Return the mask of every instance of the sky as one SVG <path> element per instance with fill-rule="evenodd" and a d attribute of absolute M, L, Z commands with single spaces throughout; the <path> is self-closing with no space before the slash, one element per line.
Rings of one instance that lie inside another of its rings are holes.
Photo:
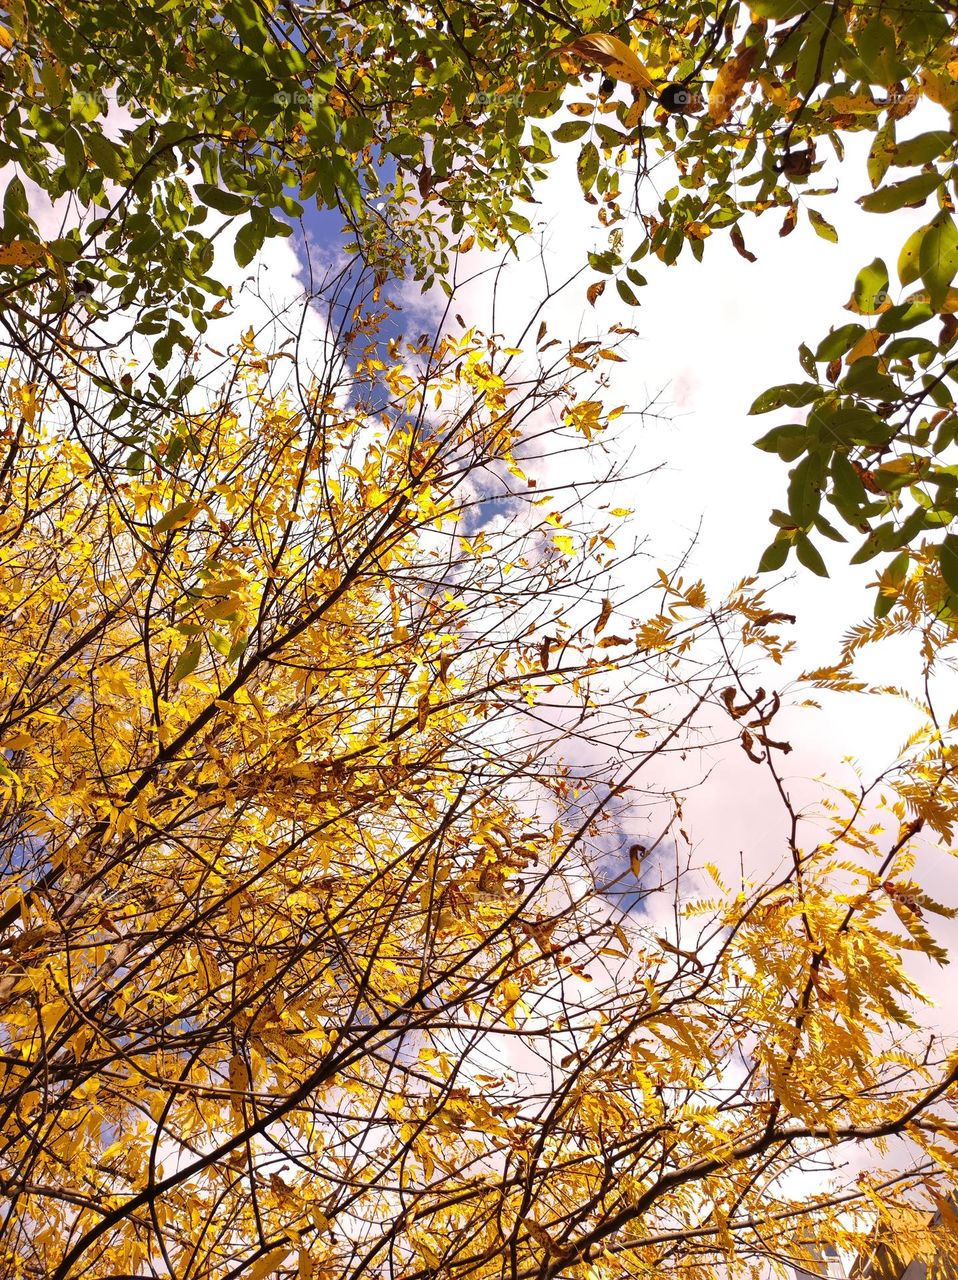
<path fill-rule="evenodd" d="M 624 351 L 629 361 L 615 367 L 605 401 L 639 411 L 654 403 L 657 416 L 625 418 L 635 436 L 637 470 L 659 468 L 635 483 L 627 497 L 634 510 L 626 531 L 645 542 L 648 554 L 639 571 L 646 581 L 657 564 L 669 571 L 687 551 L 686 581 L 699 576 L 717 599 L 755 567 L 774 531 L 768 512 L 784 504 L 787 466 L 751 445 L 782 417 L 747 415 L 754 397 L 774 383 L 804 380 L 796 352 L 803 340 L 814 349 L 828 331 L 852 319 L 845 310 L 858 270 L 880 255 L 888 262 L 895 296 L 894 266 L 901 243 L 929 215 L 918 209 L 887 216 L 865 213 L 854 202 L 870 189 L 863 164 L 868 140 L 852 136 L 844 165 L 833 167 L 839 194 L 809 201 L 837 227 L 838 244 L 819 238 L 803 214 L 791 236 L 780 238 L 781 210 L 742 223 L 745 240 L 758 261 L 747 263 L 720 233 L 707 240 L 701 264 L 685 254 L 671 267 L 649 258 L 640 265 L 648 280 L 638 309 L 629 308 L 610 287 L 592 309 L 584 296 L 589 274 L 560 293 L 545 313 L 551 335 L 577 340 L 619 322 L 639 329 Z M 477 277 L 456 300 L 465 322 L 501 333 L 509 346 L 542 296 L 543 264 L 553 283 L 577 268 L 587 249 L 604 247 L 591 207 L 583 202 L 574 170 L 576 147 L 559 148 L 560 159 L 541 188 L 533 239 L 501 273 L 487 270 L 499 260 L 474 250 L 462 260 Z M 898 699 L 813 693 L 824 709 L 793 712 L 784 720 L 794 749 L 784 766 L 799 801 L 821 795 L 820 773 L 854 786 L 848 755 L 868 780 L 892 763 L 918 718 Z M 780 865 L 786 854 L 781 809 L 767 776 L 738 750 L 723 749 L 708 761 L 715 770 L 707 785 L 690 793 L 688 811 L 700 857 L 734 873 L 741 858 L 758 872 Z M 835 660 L 842 634 L 872 614 L 875 594 L 873 565 L 847 566 L 855 542 L 823 545 L 831 577 L 819 579 L 790 560 L 782 571 L 762 580 L 773 589 L 773 607 L 796 615 L 794 656 L 769 675 L 779 690 L 800 673 Z M 958 1030 L 958 1007 L 948 970 L 917 957 L 911 970 L 940 1003 L 942 1028 Z M 917 873 L 938 900 L 953 900 L 954 865 L 950 852 L 925 844 Z M 918 672 L 915 654 L 892 642 L 863 664 L 866 674 L 884 684 Z M 912 133 L 943 124 L 936 107 L 914 112 Z M 955 706 L 955 684 L 943 676 L 936 689 L 947 716 Z M 942 931 L 958 949 L 958 927 L 945 921 Z"/>

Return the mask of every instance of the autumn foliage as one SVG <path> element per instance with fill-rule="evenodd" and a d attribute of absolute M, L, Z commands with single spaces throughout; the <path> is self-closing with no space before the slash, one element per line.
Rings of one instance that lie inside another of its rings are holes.
<path fill-rule="evenodd" d="M 2 536 L 3 968 L 0 989 L 2 1272 L 12 1276 L 502 1276 L 709 1275 L 718 1266 L 793 1250 L 795 1227 L 850 1239 L 897 1177 L 879 1172 L 836 1190 L 790 1190 L 789 1175 L 815 1152 L 907 1132 L 927 1157 L 902 1185 L 945 1189 L 956 1164 L 945 1102 L 958 1068 L 942 1048 L 912 1058 L 907 1030 L 920 998 L 902 968 L 902 947 L 935 948 L 903 871 L 922 815 L 946 831 L 953 799 L 940 750 L 923 748 L 924 793 L 909 774 L 914 820 L 892 796 L 887 834 L 867 833 L 852 792 L 810 846 L 782 790 L 792 867 L 763 884 L 689 881 L 681 803 L 668 759 L 718 734 L 778 776 L 777 698 L 737 683 L 749 652 L 775 661 L 788 623 L 747 583 L 719 610 L 700 588 L 660 575 L 660 612 L 635 617 L 603 594 L 616 563 L 612 514 L 596 523 L 606 473 L 583 488 L 584 465 L 609 416 L 576 388 L 596 376 L 606 348 L 541 345 L 531 366 L 472 331 L 411 345 L 379 340 L 375 313 L 357 306 L 348 318 L 350 394 L 322 377 L 298 386 L 280 352 L 260 351 L 250 330 L 204 404 L 170 421 L 151 458 L 124 466 L 69 428 L 65 393 L 7 376 Z M 544 458 L 572 455 L 577 485 L 538 486 Z M 583 773 L 593 739 L 620 744 Z M 636 814 L 658 792 L 654 832 Z"/>
<path fill-rule="evenodd" d="M 633 13 L 603 4 L 405 7 L 210 3 L 41 5 L 15 0 L 0 21 L 0 164 L 6 165 L 0 266 L 0 1280 L 290 1280 L 577 1280 L 757 1277 L 828 1242 L 853 1252 L 882 1236 L 935 1271 L 958 1257 L 957 1050 L 926 1010 L 914 962 L 946 963 L 941 924 L 955 913 L 920 881 L 919 849 L 949 849 L 956 820 L 955 727 L 935 684 L 958 639 L 954 397 L 954 13 L 930 0 L 895 6 L 675 3 Z M 852 631 L 836 660 L 779 689 L 793 618 L 746 573 L 721 602 L 683 572 L 651 567 L 627 545 L 632 456 L 603 375 L 630 330 L 562 342 L 535 319 L 518 350 L 457 316 L 453 276 L 473 248 L 515 247 L 556 144 L 577 143 L 576 177 L 605 237 L 583 298 L 636 304 L 643 258 L 670 265 L 722 230 L 751 262 L 740 221 L 773 210 L 835 238 L 807 182 L 850 130 L 872 132 L 867 210 L 929 207 L 900 255 L 895 302 L 882 259 L 859 271 L 849 307 L 857 319 L 799 353 L 808 382 L 772 388 L 752 411 L 802 410 L 759 443 L 795 466 L 762 569 L 826 569 L 816 541 L 842 536 L 821 513 L 824 500 L 867 540 L 855 560 L 882 555 L 875 618 Z M 213 270 L 220 243 L 243 272 L 312 205 L 337 212 L 356 270 L 338 262 L 306 298 L 305 316 L 323 319 L 318 358 L 297 328 L 216 336 L 244 299 Z M 784 769 L 797 741 L 793 705 L 868 693 L 910 697 L 918 728 L 878 781 L 817 783 L 813 798 Z M 781 825 L 759 869 L 734 863 L 719 831 L 691 826 L 686 791 L 706 786 L 719 751 L 774 795 Z M 388 282 L 405 271 L 450 297 L 443 321 L 414 340 L 397 319 Z M 872 690 L 859 660 L 892 640 L 912 644 L 911 682 Z M 946 112 L 928 135 L 898 129 L 918 103 Z M 655 168 L 676 180 L 649 203 Z M 549 135 L 533 121 L 568 112 Z"/>

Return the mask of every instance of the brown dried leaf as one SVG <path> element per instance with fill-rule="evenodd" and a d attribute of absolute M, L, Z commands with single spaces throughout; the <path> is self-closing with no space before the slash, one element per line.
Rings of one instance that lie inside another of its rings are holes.
<path fill-rule="evenodd" d="M 599 296 L 604 292 L 606 285 L 606 281 L 601 280 L 595 282 L 588 287 L 586 296 L 589 303 L 594 306 Z"/>
<path fill-rule="evenodd" d="M 612 600 L 606 596 L 602 600 L 600 613 L 594 628 L 594 635 L 598 635 L 603 630 L 612 614 L 613 610 Z"/>
<path fill-rule="evenodd" d="M 756 255 L 747 249 L 742 232 L 737 224 L 732 226 L 730 235 L 733 246 L 738 254 L 748 261 L 754 263 L 757 259 Z"/>

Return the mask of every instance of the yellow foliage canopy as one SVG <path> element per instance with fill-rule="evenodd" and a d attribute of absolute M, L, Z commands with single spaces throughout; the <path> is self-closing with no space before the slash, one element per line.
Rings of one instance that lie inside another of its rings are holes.
<path fill-rule="evenodd" d="M 774 771 L 776 697 L 719 690 L 738 675 L 708 649 L 718 631 L 777 658 L 777 620 L 747 583 L 723 609 L 710 609 L 701 584 L 661 577 L 662 613 L 637 619 L 608 596 L 609 533 L 531 483 L 518 425 L 529 406 L 556 401 L 557 457 L 605 428 L 600 403 L 574 397 L 583 353 L 570 353 L 568 381 L 518 383 L 501 352 L 472 334 L 438 344 L 430 368 L 367 354 L 356 370 L 362 401 L 314 384 L 297 399 L 249 340 L 235 357 L 228 384 L 200 410 L 171 421 L 125 473 L 65 427 L 55 389 L 9 383 L 0 529 L 0 775 L 3 884 L 0 989 L 0 1179 L 12 1209 L 0 1229 L 0 1273 L 11 1276 L 356 1276 L 400 1271 L 404 1277 L 712 1274 L 728 1261 L 786 1247 L 796 1206 L 821 1236 L 840 1231 L 832 1195 L 795 1196 L 783 1179 L 803 1153 L 909 1129 L 947 1180 L 955 1174 L 954 1133 L 937 1114 L 957 1070 L 935 1049 L 920 1068 L 901 1036 L 919 1003 L 901 949 L 935 950 L 920 902 L 900 876 L 914 824 L 884 842 L 837 815 L 830 841 L 795 852 L 795 870 L 773 883 L 719 889 L 711 902 L 689 903 L 663 852 L 684 838 L 680 805 L 663 817 L 659 838 L 631 848 L 610 884 L 607 859 L 635 819 L 626 801 L 661 755 L 691 749 L 697 729 L 718 721 Z M 565 763 L 614 726 L 621 746 L 591 777 Z M 868 1209 L 882 1178 L 853 1189 L 851 1209 Z M 662 924 L 662 896 L 675 895 L 681 935 Z"/>

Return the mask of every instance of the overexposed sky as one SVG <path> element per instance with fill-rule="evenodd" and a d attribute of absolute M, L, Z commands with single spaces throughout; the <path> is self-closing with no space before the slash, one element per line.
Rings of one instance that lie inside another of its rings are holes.
<path fill-rule="evenodd" d="M 635 326 L 640 335 L 628 342 L 628 363 L 613 366 L 605 402 L 639 411 L 652 402 L 664 417 L 626 418 L 622 431 L 635 431 L 636 470 L 662 467 L 632 486 L 629 531 L 646 542 L 649 558 L 637 571 L 646 582 L 655 564 L 671 570 L 694 539 L 684 576 L 701 576 L 716 600 L 756 566 L 775 529 L 767 522 L 771 507 L 784 507 L 788 468 L 778 457 L 752 448 L 752 442 L 787 415 L 747 416 L 750 404 L 768 385 L 805 380 L 796 351 L 803 340 L 814 350 L 830 328 L 849 322 L 848 303 L 857 271 L 879 255 L 888 263 L 893 301 L 899 297 L 895 267 L 900 246 L 934 212 L 929 208 L 878 216 L 860 211 L 854 200 L 870 190 L 864 163 L 869 137 L 847 138 L 847 159 L 813 180 L 817 187 L 839 182 L 839 194 L 807 199 L 840 233 L 837 245 L 818 237 L 802 212 L 792 235 L 781 239 L 782 209 L 742 220 L 744 239 L 758 261 L 744 261 L 721 232 L 708 239 L 701 264 L 686 251 L 671 268 L 651 257 L 638 264 L 648 281 L 637 310 L 621 302 L 611 283 L 593 309 L 584 298 L 589 272 L 558 295 L 546 311 L 550 335 L 571 339 L 593 336 L 615 322 Z M 540 205 L 526 209 L 537 235 L 522 251 L 523 261 L 493 275 L 475 249 L 461 261 L 480 275 L 466 289 L 465 320 L 489 328 L 495 284 L 495 326 L 509 346 L 543 294 L 543 265 L 553 286 L 578 268 L 588 248 L 605 248 L 605 235 L 581 195 L 574 169 L 578 146 L 556 147 L 560 158 L 539 192 Z M 795 751 L 781 762 L 798 798 L 807 802 L 823 792 L 814 775 L 823 774 L 854 787 L 854 775 L 842 757 L 853 756 L 867 781 L 889 765 L 919 719 L 907 705 L 894 699 L 808 691 L 822 703 L 822 711 L 798 710 L 781 719 Z M 741 859 L 756 873 L 780 865 L 786 854 L 783 815 L 767 774 L 734 747 L 711 757 L 715 769 L 707 784 L 691 793 L 687 809 L 700 856 L 733 873 Z M 835 660 L 842 634 L 873 613 L 875 564 L 848 566 L 858 537 L 851 531 L 848 545 L 816 539 L 832 576 L 820 580 L 790 558 L 783 570 L 762 580 L 775 588 L 773 606 L 796 615 L 795 652 L 779 670 L 762 672 L 765 688 L 781 688 L 801 672 Z M 917 654 L 903 642 L 882 645 L 866 663 L 868 677 L 884 683 L 918 683 Z M 916 956 L 909 967 L 942 1004 L 939 1026 L 958 1030 L 953 982 L 947 970 Z M 954 858 L 929 844 L 922 855 L 917 874 L 940 901 L 953 901 Z M 945 123 L 938 108 L 928 105 L 904 123 L 910 135 Z M 954 684 L 943 678 L 935 695 L 946 718 L 955 709 Z M 958 950 L 958 927 L 935 920 L 931 926 Z M 626 232 L 626 246 L 638 242 L 635 229 Z"/>

